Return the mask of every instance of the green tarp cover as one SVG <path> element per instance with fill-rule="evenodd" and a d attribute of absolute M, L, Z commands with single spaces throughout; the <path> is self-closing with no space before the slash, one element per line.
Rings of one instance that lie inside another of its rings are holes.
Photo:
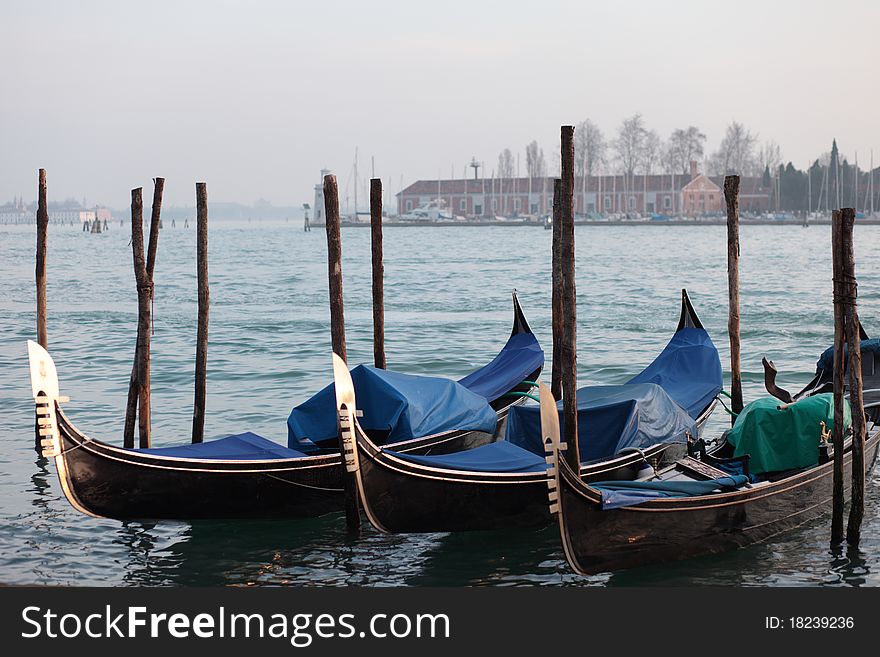
<path fill-rule="evenodd" d="M 727 441 L 735 447 L 734 456 L 750 455 L 749 468 L 751 473 L 758 474 L 810 467 L 818 464 L 818 449 L 821 439 L 821 422 L 825 421 L 826 431 L 833 429 L 833 393 L 827 393 L 804 398 L 789 406 L 780 410 L 781 401 L 774 398 L 762 398 L 747 405 L 737 418 L 735 423 L 727 435 Z M 851 426 L 851 412 L 849 402 L 844 400 L 845 431 Z"/>

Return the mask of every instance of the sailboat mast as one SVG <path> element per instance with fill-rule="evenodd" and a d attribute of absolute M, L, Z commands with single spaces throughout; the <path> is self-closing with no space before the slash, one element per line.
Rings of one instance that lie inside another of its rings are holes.
<path fill-rule="evenodd" d="M 854 209 L 857 214 L 858 212 L 858 176 L 859 172 L 858 165 L 858 155 L 856 150 L 854 156 L 855 175 L 854 186 Z"/>
<path fill-rule="evenodd" d="M 807 194 L 808 198 L 807 209 L 809 215 L 811 215 L 813 211 L 812 208 L 812 163 L 808 163 L 807 172 Z"/>
<path fill-rule="evenodd" d="M 357 145 L 354 148 L 354 217 L 357 221 Z"/>

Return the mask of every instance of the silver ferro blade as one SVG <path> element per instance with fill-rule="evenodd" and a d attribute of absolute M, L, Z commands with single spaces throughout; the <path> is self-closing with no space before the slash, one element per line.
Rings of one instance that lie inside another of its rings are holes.
<path fill-rule="evenodd" d="M 335 387 L 336 403 L 338 411 L 344 407 L 353 412 L 355 408 L 355 393 L 352 379 L 345 361 L 334 352 L 332 356 L 333 362 L 333 368 Z"/>
<path fill-rule="evenodd" d="M 550 439 L 551 445 L 559 449 L 560 445 L 560 433 L 557 403 L 549 387 L 544 382 L 539 382 L 539 389 L 540 409 L 542 440 L 547 448 L 546 440 Z"/>

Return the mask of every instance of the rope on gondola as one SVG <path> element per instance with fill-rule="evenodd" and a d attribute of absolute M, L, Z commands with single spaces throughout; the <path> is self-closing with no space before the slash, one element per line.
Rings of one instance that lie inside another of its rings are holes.
<path fill-rule="evenodd" d="M 525 392 L 509 392 L 504 395 L 505 396 L 526 397 L 540 403 L 540 399 L 532 394 Z"/>
<path fill-rule="evenodd" d="M 721 397 L 721 395 L 728 396 L 726 397 L 731 398 L 730 394 L 723 390 L 721 390 L 719 394 L 715 397 L 721 404 L 724 409 L 730 416 L 734 417 L 738 417 L 739 413 L 734 412 L 729 409 L 727 405 Z"/>

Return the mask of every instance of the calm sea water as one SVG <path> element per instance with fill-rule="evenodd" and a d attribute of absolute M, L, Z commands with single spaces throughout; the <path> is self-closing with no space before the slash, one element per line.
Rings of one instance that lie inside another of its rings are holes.
<path fill-rule="evenodd" d="M 649 585 L 880 585 L 880 477 L 871 475 L 861 550 L 831 551 L 826 520 L 770 544 L 679 564 L 580 578 L 569 573 L 554 529 L 449 535 L 384 536 L 368 529 L 358 540 L 347 539 L 339 515 L 301 522 L 121 522 L 81 516 L 63 499 L 54 466 L 35 454 L 25 340 L 34 336 L 34 226 L 0 226 L 0 584 L 172 585 Z M 285 443 L 287 410 L 327 383 L 331 376 L 326 273 L 326 242 L 322 229 L 303 234 L 300 223 L 217 222 L 210 231 L 211 308 L 206 439 L 248 430 Z M 550 355 L 550 231 L 520 227 L 392 228 L 386 229 L 386 330 L 389 367 L 409 372 L 459 377 L 490 359 L 505 340 L 511 325 L 510 291 L 516 287 L 531 325 Z M 687 287 L 699 314 L 727 362 L 726 235 L 724 227 L 610 226 L 577 228 L 579 384 L 621 383 L 651 360 L 673 332 L 678 316 L 680 287 Z M 72 421 L 92 437 L 119 444 L 136 330 L 136 298 L 128 231 L 116 223 L 107 234 L 87 235 L 72 227 L 50 226 L 48 277 L 49 340 Z M 762 394 L 760 356 L 776 360 L 782 386 L 796 389 L 808 380 L 817 357 L 832 339 L 829 227 L 745 226 L 742 230 L 743 367 L 747 400 Z M 196 317 L 195 230 L 167 226 L 161 233 L 157 263 L 152 369 L 154 446 L 186 442 L 191 420 Z M 352 364 L 372 359 L 369 230 L 344 228 L 343 245 L 348 354 Z M 880 332 L 880 226 L 856 228 L 862 322 L 872 336 Z M 707 431 L 720 432 L 728 421 L 718 413 Z"/>

